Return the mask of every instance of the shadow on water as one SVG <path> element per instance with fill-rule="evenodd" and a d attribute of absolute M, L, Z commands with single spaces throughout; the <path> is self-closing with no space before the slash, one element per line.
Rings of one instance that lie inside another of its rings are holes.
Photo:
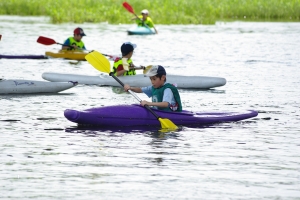
<path fill-rule="evenodd" d="M 252 119 L 234 122 L 220 122 L 211 124 L 191 125 L 187 127 L 188 126 L 178 126 L 178 128 L 179 129 L 170 131 L 171 130 L 165 130 L 158 126 L 154 127 L 155 126 L 148 126 L 126 127 L 108 127 L 86 126 L 80 126 L 82 125 L 69 127 L 65 129 L 65 132 L 84 134 L 93 137 L 97 136 L 98 134 L 105 133 L 112 133 L 112 134 L 116 133 L 137 134 L 145 134 L 150 137 L 159 138 L 165 138 L 166 135 L 168 137 L 173 134 L 185 132 L 192 129 L 196 129 L 198 130 L 210 128 L 221 128 L 223 129 L 234 128 L 235 125 L 243 125 L 247 124 L 256 123 L 257 119 L 253 118 Z"/>
<path fill-rule="evenodd" d="M 87 126 L 76 126 L 74 127 L 70 127 L 65 129 L 66 132 L 76 133 L 85 134 L 91 136 L 96 136 L 97 134 L 106 133 L 117 133 L 136 134 L 146 134 L 150 133 L 175 132 L 173 131 L 162 131 L 160 127 L 158 126 L 147 126 L 127 127 L 107 127 Z M 176 132 L 182 130 L 182 127 L 178 127 L 180 128 L 176 130 Z"/>
<path fill-rule="evenodd" d="M 65 133 L 66 132 L 77 134 L 81 134 L 88 137 L 94 137 L 96 138 L 105 135 L 108 137 L 121 137 L 128 134 L 138 135 L 142 135 L 145 137 L 151 138 L 152 139 L 150 143 L 148 143 L 152 145 L 156 144 L 157 145 L 163 142 L 163 141 L 171 139 L 180 140 L 182 134 L 181 132 L 186 128 L 184 127 L 180 127 L 175 131 L 165 131 L 167 130 L 162 131 L 159 127 L 148 127 L 142 126 L 144 127 L 70 127 L 65 129 Z"/>

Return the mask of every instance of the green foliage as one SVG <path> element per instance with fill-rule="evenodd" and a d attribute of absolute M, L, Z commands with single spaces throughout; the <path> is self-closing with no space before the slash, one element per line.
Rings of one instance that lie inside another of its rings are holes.
<path fill-rule="evenodd" d="M 300 0 L 130 0 L 128 2 L 133 8 L 137 15 L 143 9 L 148 9 L 155 24 L 212 24 L 219 20 L 241 20 L 245 19 L 250 20 L 287 20 L 300 21 Z M 131 18 L 134 16 L 122 6 L 123 0 L 0 0 L 0 15 L 7 15 L 36 16 L 50 16 L 53 23 L 72 22 L 78 23 L 89 22 L 107 22 L 113 24 L 125 23 L 124 24 L 132 23 Z"/>

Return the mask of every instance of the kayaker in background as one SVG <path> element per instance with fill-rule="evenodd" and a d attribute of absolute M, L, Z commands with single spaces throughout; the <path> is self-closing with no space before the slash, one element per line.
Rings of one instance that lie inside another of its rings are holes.
<path fill-rule="evenodd" d="M 139 103 L 143 106 L 145 105 L 152 106 L 155 108 L 162 110 L 171 111 L 178 111 L 178 112 L 182 111 L 182 106 L 180 97 L 179 93 L 177 89 L 174 85 L 171 84 L 166 82 L 166 73 L 165 68 L 159 65 L 153 65 L 145 75 L 146 76 L 150 77 L 150 79 L 152 84 L 151 86 L 143 87 L 131 87 L 130 85 L 126 84 L 124 86 L 124 90 L 126 91 L 130 90 L 137 93 L 145 93 L 148 97 L 152 97 L 152 102 L 150 102 L 143 100 Z"/>
<path fill-rule="evenodd" d="M 126 42 L 122 44 L 121 48 L 122 58 L 117 58 L 114 60 L 113 71 L 114 75 L 117 76 L 127 76 L 136 75 L 136 71 L 134 70 L 140 69 L 144 69 L 144 66 L 136 67 L 133 63 L 131 58 L 133 54 L 134 49 L 137 47 L 136 44 L 132 44 L 131 42 Z"/>
<path fill-rule="evenodd" d="M 140 26 L 144 26 L 149 28 L 153 28 L 155 31 L 157 35 L 158 33 L 158 32 L 154 26 L 154 24 L 152 20 L 149 16 L 149 11 L 145 9 L 141 11 L 141 15 L 138 17 L 133 18 L 131 19 L 136 20 L 137 25 Z"/>
<path fill-rule="evenodd" d="M 86 36 L 82 28 L 79 27 L 74 30 L 74 35 L 73 37 L 69 37 L 64 43 L 62 47 L 63 50 L 82 50 L 82 49 L 86 50 L 85 46 L 82 40 L 82 37 L 85 36 Z"/>

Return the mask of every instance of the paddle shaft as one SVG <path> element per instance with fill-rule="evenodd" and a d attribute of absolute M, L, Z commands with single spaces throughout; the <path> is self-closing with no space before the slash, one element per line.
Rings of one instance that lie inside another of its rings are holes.
<path fill-rule="evenodd" d="M 109 75 L 113 77 L 118 83 L 124 87 L 124 83 L 122 82 L 115 76 L 113 72 L 110 72 Z M 148 111 L 149 111 L 158 119 L 160 118 L 148 105 L 144 105 L 144 107 L 146 107 Z M 127 91 L 131 94 L 140 102 L 142 101 L 133 91 L 129 90 Z"/>

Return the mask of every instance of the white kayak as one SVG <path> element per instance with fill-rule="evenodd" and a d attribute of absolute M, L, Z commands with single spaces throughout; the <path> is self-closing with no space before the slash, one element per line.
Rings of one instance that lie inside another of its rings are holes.
<path fill-rule="evenodd" d="M 96 85 L 117 86 L 121 86 L 118 82 L 110 76 L 106 74 L 101 74 L 96 76 L 73 74 L 68 74 L 49 72 L 43 72 L 42 77 L 46 80 L 54 82 L 58 82 L 75 81 L 79 83 L 79 84 Z M 222 86 L 226 84 L 226 79 L 219 77 L 195 76 L 191 76 L 171 75 L 167 74 L 167 82 L 168 82 L 177 86 L 177 88 L 194 89 L 207 89 Z M 141 87 L 147 86 L 151 84 L 149 77 L 145 77 L 143 74 L 138 74 L 134 76 L 127 76 L 117 77 L 125 84 L 129 84 L 130 86 Z"/>
<path fill-rule="evenodd" d="M 36 81 L 32 80 L 12 79 L 0 79 L 0 94 L 20 94 L 41 93 L 55 93 L 60 92 L 64 90 L 66 90 L 75 86 L 79 83 L 75 82 L 56 82 Z"/>
<path fill-rule="evenodd" d="M 138 27 L 134 27 L 128 30 L 127 31 L 128 34 L 131 35 L 151 35 L 155 34 L 155 32 L 153 28 L 150 28 L 142 26 L 136 26 Z"/>

